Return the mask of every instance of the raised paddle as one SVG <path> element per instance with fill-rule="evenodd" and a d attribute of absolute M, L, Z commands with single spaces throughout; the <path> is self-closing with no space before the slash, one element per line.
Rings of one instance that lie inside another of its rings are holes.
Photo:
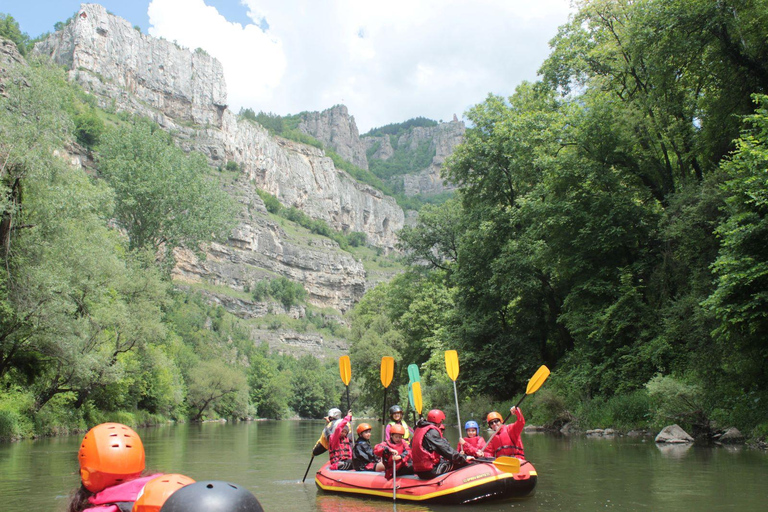
<path fill-rule="evenodd" d="M 515 408 L 519 407 L 523 400 L 529 395 L 537 391 L 546 380 L 550 374 L 550 370 L 543 364 L 529 380 L 525 393 L 518 402 Z M 496 430 L 488 440 L 485 447 L 490 447 L 491 442 L 500 429 Z M 505 418 L 503 424 L 507 421 L 511 415 L 511 410 Z"/>
<path fill-rule="evenodd" d="M 409 383 L 409 400 L 412 408 L 415 412 L 414 398 L 413 395 L 413 391 L 412 387 L 413 383 L 420 382 L 420 376 L 419 369 L 418 365 L 414 364 L 410 364 L 408 367 Z M 414 427 L 416 422 L 415 413 L 413 417 L 413 421 Z"/>
<path fill-rule="evenodd" d="M 382 420 L 383 424 L 382 435 L 382 441 L 385 441 L 386 411 L 386 402 L 387 390 L 393 378 L 394 372 L 394 358 L 389 356 L 383 356 L 381 362 L 381 367 L 380 376 L 382 384 L 384 387 L 384 399 Z"/>
<path fill-rule="evenodd" d="M 420 381 L 412 383 L 412 387 L 414 402 L 414 408 L 419 415 L 420 419 L 422 416 L 422 394 Z"/>
<path fill-rule="evenodd" d="M 341 380 L 342 380 L 346 387 L 347 401 L 347 410 L 351 410 L 351 407 L 349 391 L 349 384 L 351 380 L 351 364 L 350 359 L 348 355 L 344 355 L 339 358 L 339 364 Z"/>
<path fill-rule="evenodd" d="M 449 377 L 453 382 L 457 419 L 457 425 L 459 433 L 459 439 L 462 438 L 460 414 L 459 411 L 459 405 L 456 382 L 459 372 L 459 364 L 457 352 L 456 350 L 445 351 L 445 360 L 447 372 Z"/>

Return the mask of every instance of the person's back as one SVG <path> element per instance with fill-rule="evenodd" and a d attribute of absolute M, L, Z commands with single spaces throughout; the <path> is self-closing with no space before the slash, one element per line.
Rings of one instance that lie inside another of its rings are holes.
<path fill-rule="evenodd" d="M 413 467 L 416 474 L 423 479 L 429 479 L 467 464 L 474 457 L 467 457 L 452 448 L 448 442 L 443 438 L 441 428 L 445 415 L 441 410 L 431 410 L 427 416 L 427 420 L 421 420 L 417 423 L 412 444 Z"/>
<path fill-rule="evenodd" d="M 81 486 L 73 495 L 68 506 L 67 512 L 120 512 L 122 507 L 131 507 L 146 484 L 158 475 L 141 476 L 145 469 L 145 457 L 143 445 L 138 435 L 129 427 L 116 423 L 105 423 L 96 426 L 87 432 L 78 451 L 78 459 L 80 468 Z"/>

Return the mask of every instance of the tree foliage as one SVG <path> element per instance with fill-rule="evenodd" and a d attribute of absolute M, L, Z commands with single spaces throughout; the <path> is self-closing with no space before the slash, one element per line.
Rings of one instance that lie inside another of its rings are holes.
<path fill-rule="evenodd" d="M 223 238 L 233 226 L 235 207 L 233 201 L 209 175 L 210 169 L 204 156 L 200 154 L 187 155 L 173 143 L 168 134 L 151 123 L 138 120 L 132 124 L 114 128 L 106 132 L 98 149 L 98 170 L 115 191 L 115 214 L 118 225 L 127 231 L 130 249 L 164 247 L 168 250 L 181 245 L 193 247 L 210 237 Z"/>

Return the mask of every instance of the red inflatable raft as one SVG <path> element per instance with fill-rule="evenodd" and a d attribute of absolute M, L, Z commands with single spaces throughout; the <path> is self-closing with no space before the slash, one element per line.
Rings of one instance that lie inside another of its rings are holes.
<path fill-rule="evenodd" d="M 484 501 L 526 497 L 533 493 L 537 480 L 536 470 L 529 461 L 520 461 L 520 471 L 512 473 L 498 468 L 491 462 L 477 462 L 430 480 L 423 480 L 413 475 L 397 477 L 396 499 L 426 503 L 449 504 L 461 504 Z M 393 479 L 387 480 L 382 472 L 345 471 L 331 471 L 327 462 L 316 474 L 315 482 L 322 491 L 393 499 Z"/>

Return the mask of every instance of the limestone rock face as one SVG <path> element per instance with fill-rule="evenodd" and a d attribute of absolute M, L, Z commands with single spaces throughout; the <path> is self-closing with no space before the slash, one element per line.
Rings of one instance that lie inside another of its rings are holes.
<path fill-rule="evenodd" d="M 363 169 L 369 169 L 364 146 L 360 139 L 354 117 L 350 116 L 347 107 L 343 105 L 338 105 L 321 112 L 312 112 L 304 114 L 303 120 L 299 125 L 299 130 L 317 139 L 327 146 L 331 148 L 344 159 Z"/>
<path fill-rule="evenodd" d="M 221 126 L 221 114 L 226 107 L 226 86 L 221 64 L 203 52 L 190 52 L 169 41 L 156 39 L 135 29 L 124 19 L 108 14 L 104 7 L 94 4 L 82 4 L 73 22 L 35 46 L 35 52 L 50 55 L 55 61 L 68 67 L 70 78 L 98 96 L 114 102 L 118 108 L 145 114 L 148 109 L 160 112 L 177 123 L 188 122 L 204 125 Z"/>
<path fill-rule="evenodd" d="M 398 146 L 406 144 L 415 149 L 421 141 L 431 140 L 431 146 L 435 152 L 432 162 L 427 168 L 415 174 L 404 176 L 404 188 L 405 194 L 411 196 L 419 194 L 428 195 L 433 195 L 457 189 L 454 185 L 447 183 L 441 178 L 440 171 L 446 159 L 462 141 L 466 128 L 462 121 L 455 120 L 448 123 L 442 123 L 435 127 L 415 127 L 409 133 L 402 136 L 398 142 Z"/>
<path fill-rule="evenodd" d="M 333 229 L 345 232 L 358 231 L 366 234 L 368 242 L 389 252 L 395 249 L 397 231 L 404 225 L 404 214 L 393 198 L 355 180 L 345 172 L 335 168 L 330 158 L 316 148 L 271 136 L 259 125 L 238 118 L 228 107 L 222 65 L 202 51 L 191 51 L 141 33 L 124 20 L 110 14 L 101 5 L 83 4 L 72 22 L 35 46 L 34 52 L 51 56 L 55 62 L 68 66 L 70 79 L 95 96 L 103 108 L 113 111 L 126 111 L 150 118 L 172 133 L 182 149 L 203 152 L 216 167 L 234 160 L 241 172 L 230 192 L 243 206 L 238 225 L 224 245 L 211 244 L 204 262 L 191 257 L 182 258 L 175 272 L 176 279 L 207 282 L 242 290 L 255 279 L 280 275 L 302 283 L 308 291 L 308 303 L 345 311 L 361 298 L 365 290 L 365 273 L 361 264 L 328 239 L 309 241 L 289 236 L 271 220 L 255 190 L 261 188 L 276 196 L 285 206 L 298 208 L 312 218 L 325 220 Z M 328 116 L 339 135 L 346 129 L 351 140 L 357 140 L 357 155 L 366 156 L 353 120 L 342 106 Z M 246 301 L 228 306 L 242 316 L 259 316 L 263 306 Z"/>

